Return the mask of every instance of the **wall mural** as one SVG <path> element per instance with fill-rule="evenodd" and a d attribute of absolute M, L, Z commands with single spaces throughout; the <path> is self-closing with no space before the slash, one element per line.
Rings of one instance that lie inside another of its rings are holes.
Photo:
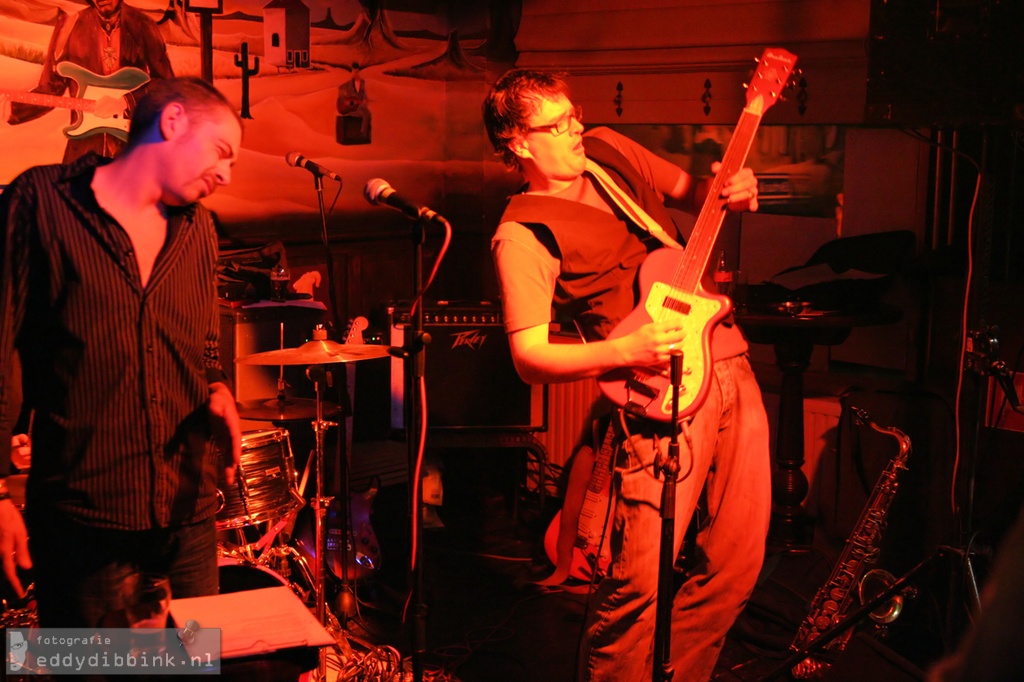
<path fill-rule="evenodd" d="M 205 201 L 233 237 L 315 239 L 319 230 L 318 198 L 311 173 L 287 165 L 285 156 L 295 151 L 335 171 L 344 179 L 342 188 L 328 179 L 323 189 L 332 230 L 365 230 L 383 223 L 401 224 L 402 216 L 368 205 L 361 192 L 368 179 L 382 177 L 407 196 L 443 212 L 459 230 L 489 234 L 503 199 L 518 180 L 494 160 L 480 121 L 480 105 L 490 79 L 515 62 L 514 40 L 522 3 L 499 0 L 163 0 L 0 0 L 0 101 L 0 126 L 0 186 L 31 165 L 73 159 L 91 149 L 112 156 L 122 147 L 128 126 L 121 99 L 151 78 L 202 74 L 202 11 L 212 27 L 209 66 L 215 82 L 246 119 L 242 151 L 231 184 Z M 761 177 L 761 211 L 833 217 L 842 186 L 843 135 L 835 126 L 763 126 L 749 160 Z M 619 125 L 607 122 L 702 178 L 727 145 L 731 127 L 699 125 Z"/>
<path fill-rule="evenodd" d="M 0 93 L 0 139 L 0 186 L 29 166 L 74 158 L 90 148 L 113 155 L 122 145 L 128 123 L 114 103 L 150 78 L 202 74 L 202 8 L 220 8 L 212 17 L 212 72 L 215 84 L 234 102 L 246 120 L 242 150 L 231 184 L 205 201 L 226 226 L 246 227 L 275 224 L 319 226 L 318 202 L 311 174 L 285 163 L 286 154 L 294 150 L 337 172 L 345 181 L 339 195 L 337 185 L 328 179 L 323 191 L 334 220 L 376 221 L 381 210 L 368 205 L 361 193 L 368 178 L 383 177 L 404 193 L 440 210 L 446 197 L 479 194 L 487 150 L 478 111 L 486 88 L 485 66 L 489 58 L 514 55 L 513 39 L 519 11 L 517 2 L 418 0 L 385 3 L 377 0 L 79 0 L 0 0 Z M 33 89 L 50 97 L 29 96 Z"/>

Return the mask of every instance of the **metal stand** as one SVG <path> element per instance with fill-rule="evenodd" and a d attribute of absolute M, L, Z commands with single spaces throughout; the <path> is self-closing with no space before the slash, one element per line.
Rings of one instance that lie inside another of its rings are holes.
<path fill-rule="evenodd" d="M 674 539 L 676 508 L 676 480 L 679 470 L 679 438 L 682 425 L 679 420 L 679 393 L 681 385 L 683 354 L 681 350 L 675 349 L 671 352 L 670 367 L 670 379 L 672 386 L 672 415 L 673 432 L 666 457 L 659 453 L 655 463 L 655 475 L 663 475 L 663 484 L 661 504 L 661 515 L 662 523 L 659 562 L 657 604 L 655 632 L 653 682 L 670 682 L 675 674 L 671 666 L 671 615 L 673 596 Z"/>
<path fill-rule="evenodd" d="M 315 564 L 313 574 L 313 588 L 315 596 L 315 614 L 318 621 L 326 628 L 328 622 L 326 605 L 325 582 L 326 553 L 325 548 L 325 516 L 333 498 L 324 496 L 324 436 L 327 428 L 337 424 L 323 420 L 322 384 L 326 379 L 327 373 L 323 365 L 312 365 L 306 369 L 307 375 L 314 383 L 316 398 L 316 418 L 313 424 L 315 436 L 315 448 L 314 452 L 316 473 L 315 486 L 315 494 L 310 503 L 314 512 Z M 326 650 L 321 647 L 319 655 L 318 680 L 326 680 Z"/>
<path fill-rule="evenodd" d="M 410 512 L 412 548 L 411 555 L 411 657 L 414 682 L 422 682 L 424 673 L 423 657 L 426 650 L 426 620 L 428 609 L 423 601 L 422 550 L 422 516 L 419 468 L 425 422 L 420 391 L 425 378 L 425 347 L 432 341 L 428 333 L 424 332 L 423 277 L 423 246 L 425 239 L 424 217 L 415 220 L 412 231 L 413 259 L 414 311 L 410 317 L 411 333 L 406 335 L 402 348 L 393 352 L 403 357 L 405 396 L 404 409 L 410 490 Z"/>
<path fill-rule="evenodd" d="M 324 435 L 329 426 L 340 427 L 338 461 L 340 477 L 338 492 L 343 502 L 341 547 L 342 583 L 339 599 L 339 627 L 342 632 L 347 628 L 347 609 L 354 600 L 347 597 L 351 594 L 348 579 L 348 520 L 350 516 L 348 505 L 349 489 L 347 459 L 344 449 L 347 436 L 345 432 L 345 419 L 352 413 L 348 393 L 347 368 L 343 361 L 333 365 L 339 374 L 333 378 L 339 392 L 341 411 L 338 422 L 323 421 L 323 407 L 322 384 L 329 376 L 322 365 L 309 366 L 307 375 L 314 383 L 316 394 L 316 419 L 313 424 L 315 435 L 316 481 L 315 496 L 311 502 L 314 512 L 315 550 L 314 590 L 316 597 L 316 617 L 324 627 L 328 626 L 328 612 L 326 607 L 325 580 L 326 563 L 325 520 L 333 498 L 324 496 L 325 482 Z M 323 176 L 319 173 L 313 173 L 321 226 L 321 240 L 324 247 L 332 314 L 336 326 L 342 322 L 335 292 L 335 268 L 328 235 L 327 218 L 323 193 Z M 318 671 L 318 680 L 326 680 L 326 651 L 321 648 Z"/>
<path fill-rule="evenodd" d="M 980 613 L 981 603 L 977 577 L 970 548 L 974 536 L 973 518 L 978 456 L 981 445 L 981 432 L 985 417 L 986 396 L 988 387 L 987 377 L 993 377 L 1005 394 L 1009 405 L 1017 412 L 1023 412 L 1009 369 L 999 357 L 998 327 L 992 326 L 976 332 L 968 332 L 965 366 L 975 373 L 975 388 L 976 409 L 972 448 L 967 464 L 964 500 L 959 516 L 960 526 L 960 541 L 957 548 L 945 548 L 946 552 L 959 555 L 959 574 L 954 572 L 950 577 L 951 601 L 958 592 L 964 593 L 968 615 Z M 951 608 L 947 613 L 945 638 L 951 643 L 958 637 L 958 624 L 953 621 L 953 613 Z"/>

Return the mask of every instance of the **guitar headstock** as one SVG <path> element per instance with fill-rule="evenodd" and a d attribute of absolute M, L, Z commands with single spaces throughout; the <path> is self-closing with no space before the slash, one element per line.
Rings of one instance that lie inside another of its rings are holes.
<path fill-rule="evenodd" d="M 758 62 L 758 66 L 748 86 L 746 95 L 747 107 L 762 113 L 774 104 L 780 98 L 782 90 L 786 87 L 796 64 L 797 56 L 781 48 L 766 48 Z"/>
<path fill-rule="evenodd" d="M 349 327 L 346 333 L 344 343 L 359 344 L 363 344 L 364 340 L 362 332 L 368 328 L 368 321 L 366 317 L 358 316 L 351 320 Z"/>

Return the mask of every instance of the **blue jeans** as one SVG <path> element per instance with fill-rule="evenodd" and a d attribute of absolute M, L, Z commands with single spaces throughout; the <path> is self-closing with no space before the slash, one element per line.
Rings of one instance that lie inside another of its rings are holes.
<path fill-rule="evenodd" d="M 746 355 L 714 362 L 712 383 L 707 398 L 689 426 L 693 449 L 682 439 L 679 446 L 680 474 L 677 482 L 674 538 L 676 555 L 706 482 L 707 518 L 697 537 L 697 563 L 673 597 L 670 651 L 675 680 L 708 680 L 711 675 L 727 633 L 749 598 L 763 562 L 771 505 L 769 430 L 761 394 Z M 663 482 L 652 475 L 656 448 L 667 454 L 670 437 L 642 436 L 634 428 L 617 449 L 615 484 L 615 505 L 611 530 L 612 561 L 607 574 L 598 584 L 589 609 L 580 659 L 579 678 L 586 681 L 637 682 L 652 679 L 654 637 L 662 521 L 660 511 Z"/>
<path fill-rule="evenodd" d="M 29 507 L 26 517 L 30 533 L 30 551 L 33 558 L 36 597 L 40 627 L 84 628 L 121 625 L 116 616 L 133 604 L 143 573 L 169 577 L 172 599 L 216 594 L 219 590 L 215 522 L 213 518 L 193 525 L 137 531 L 116 530 L 90 527 L 67 519 L 58 513 L 38 513 Z"/>

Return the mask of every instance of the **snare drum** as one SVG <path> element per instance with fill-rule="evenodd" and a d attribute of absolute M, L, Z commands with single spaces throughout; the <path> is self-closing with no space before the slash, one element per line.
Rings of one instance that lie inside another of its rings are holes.
<path fill-rule="evenodd" d="M 246 432 L 242 437 L 241 472 L 236 478 L 236 485 L 228 486 L 223 476 L 223 466 L 219 472 L 218 493 L 219 508 L 216 517 L 217 530 L 233 529 L 279 519 L 300 504 L 302 500 L 296 489 L 294 463 L 288 431 L 283 429 Z"/>

